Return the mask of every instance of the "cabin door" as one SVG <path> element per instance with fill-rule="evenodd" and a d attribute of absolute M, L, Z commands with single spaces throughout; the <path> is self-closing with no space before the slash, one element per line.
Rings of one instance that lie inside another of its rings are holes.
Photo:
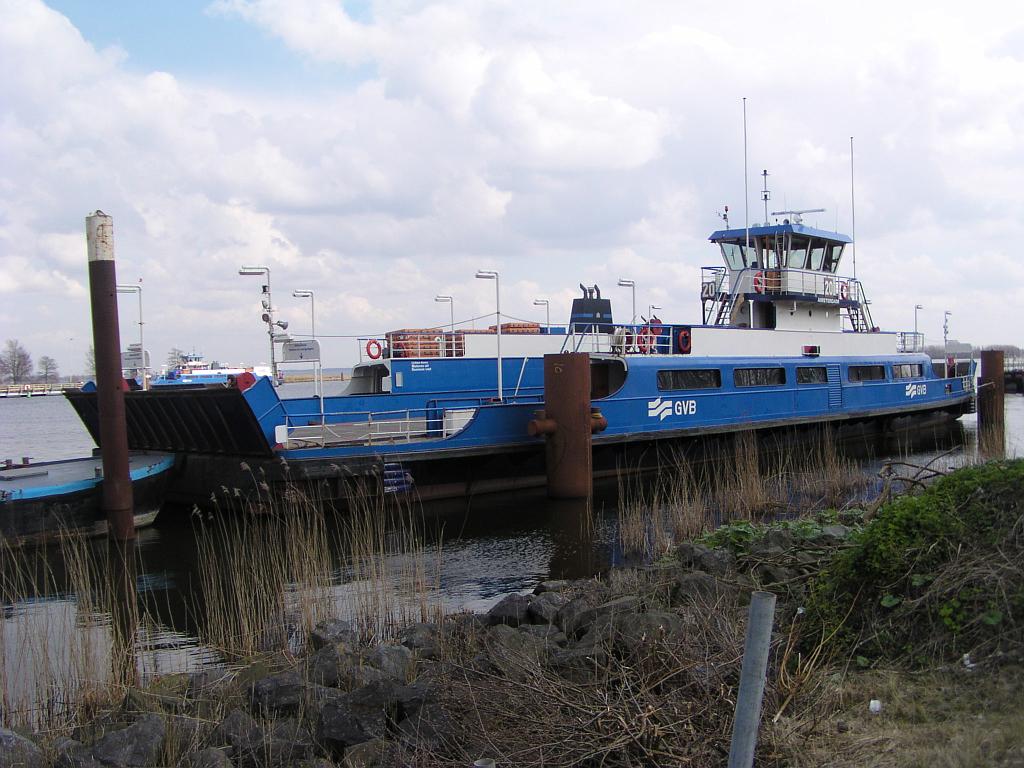
<path fill-rule="evenodd" d="M 826 366 L 827 370 L 828 393 L 829 407 L 832 410 L 840 410 L 843 406 L 842 386 L 841 377 L 841 367 L 837 364 L 830 364 Z"/>

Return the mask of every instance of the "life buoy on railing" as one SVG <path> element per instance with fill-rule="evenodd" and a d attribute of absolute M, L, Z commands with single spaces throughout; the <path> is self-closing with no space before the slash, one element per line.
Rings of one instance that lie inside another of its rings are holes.
<path fill-rule="evenodd" d="M 763 271 L 758 271 L 753 278 L 753 288 L 756 293 L 764 293 L 765 287 L 765 277 Z"/>
<path fill-rule="evenodd" d="M 843 281 L 839 285 L 839 289 L 840 297 L 843 301 L 849 299 L 849 286 L 847 282 Z"/>
<path fill-rule="evenodd" d="M 682 354 L 690 354 L 692 350 L 692 336 L 690 328 L 681 328 L 677 336 L 677 341 L 679 352 Z"/>
<path fill-rule="evenodd" d="M 637 338 L 637 345 L 640 352 L 646 354 L 654 350 L 657 342 L 657 334 L 649 327 L 644 327 L 639 334 Z"/>
<path fill-rule="evenodd" d="M 383 350 L 382 346 L 378 340 L 374 339 L 370 339 L 366 344 L 365 348 L 367 355 L 370 359 L 376 359 L 380 358 Z"/>

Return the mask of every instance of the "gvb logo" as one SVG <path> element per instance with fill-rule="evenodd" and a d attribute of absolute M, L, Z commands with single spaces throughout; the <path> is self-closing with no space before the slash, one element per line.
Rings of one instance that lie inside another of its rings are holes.
<path fill-rule="evenodd" d="M 696 400 L 674 400 L 658 398 L 652 401 L 648 401 L 648 418 L 656 418 L 660 421 L 673 414 L 677 416 L 692 415 L 696 414 L 696 408 L 697 404 Z"/>
<path fill-rule="evenodd" d="M 907 384 L 905 390 L 905 396 L 909 398 L 913 398 L 917 396 L 923 396 L 927 394 L 927 384 Z"/>

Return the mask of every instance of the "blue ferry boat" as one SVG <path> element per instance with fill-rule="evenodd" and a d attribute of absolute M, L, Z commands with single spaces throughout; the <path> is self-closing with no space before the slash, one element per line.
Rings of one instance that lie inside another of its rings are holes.
<path fill-rule="evenodd" d="M 0 463 L 0 542 L 13 545 L 72 535 L 104 535 L 107 529 L 101 506 L 102 482 L 102 458 L 98 454 L 90 457 L 32 463 L 26 458 L 19 463 L 9 460 Z M 129 473 L 132 484 L 135 527 L 146 527 L 154 522 L 165 499 L 165 492 L 175 464 L 175 456 L 168 454 L 133 453 L 129 458 Z"/>
<path fill-rule="evenodd" d="M 385 492 L 416 488 L 425 495 L 443 496 L 502 489 L 543 481 L 544 441 L 528 433 L 528 424 L 544 403 L 544 354 L 585 351 L 591 360 L 591 403 L 607 419 L 607 428 L 593 437 L 594 469 L 612 471 L 650 447 L 741 431 L 788 428 L 814 424 L 887 424 L 906 417 L 956 417 L 974 408 L 973 364 L 960 371 L 933 368 L 918 333 L 881 331 L 873 322 L 861 281 L 839 271 L 850 237 L 805 226 L 796 211 L 786 219 L 745 229 L 723 229 L 709 236 L 724 264 L 703 268 L 700 290 L 702 316 L 700 324 L 664 323 L 652 317 L 640 324 L 619 322 L 597 287 L 583 289 L 564 328 L 517 322 L 483 330 L 448 328 L 406 329 L 359 340 L 359 360 L 344 391 L 319 397 L 283 399 L 267 377 L 246 388 L 228 387 L 127 393 L 130 448 L 184 453 L 184 475 L 178 489 L 192 501 L 208 499 L 211 489 L 245 482 L 237 466 L 258 464 L 266 481 L 320 482 L 322 494 L 345 497 L 355 483 L 369 481 Z M 78 391 L 68 396 L 98 441 L 94 399 Z"/>

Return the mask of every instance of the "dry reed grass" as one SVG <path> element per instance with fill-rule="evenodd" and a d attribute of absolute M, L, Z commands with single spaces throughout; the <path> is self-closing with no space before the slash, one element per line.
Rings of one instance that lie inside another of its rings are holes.
<path fill-rule="evenodd" d="M 832 431 L 826 428 L 802 435 L 799 443 L 789 436 L 763 445 L 754 432 L 742 432 L 710 454 L 694 459 L 678 451 L 666 458 L 656 475 L 623 470 L 618 473 L 618 539 L 625 553 L 643 558 L 657 558 L 681 540 L 693 539 L 725 523 L 739 520 L 760 521 L 781 517 L 790 517 L 830 508 L 843 507 L 858 499 L 870 482 L 856 462 L 839 454 Z"/>

